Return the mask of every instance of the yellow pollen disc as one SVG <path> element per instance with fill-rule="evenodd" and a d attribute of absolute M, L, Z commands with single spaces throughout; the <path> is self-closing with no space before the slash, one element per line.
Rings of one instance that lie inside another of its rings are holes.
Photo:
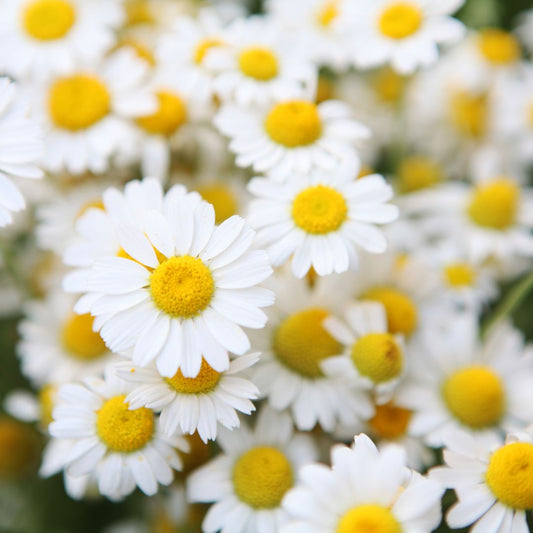
<path fill-rule="evenodd" d="M 96 77 L 91 75 L 78 74 L 58 79 L 52 86 L 48 98 L 49 112 L 54 123 L 57 127 L 73 131 L 87 129 L 105 117 L 110 112 L 110 96 L 105 84 Z"/>
<path fill-rule="evenodd" d="M 521 50 L 518 40 L 510 33 L 500 29 L 493 28 L 481 31 L 479 41 L 479 48 L 484 58 L 491 63 L 498 65 L 504 65 L 517 62 L 521 55 Z"/>
<path fill-rule="evenodd" d="M 458 371 L 447 378 L 442 387 L 442 394 L 445 402 L 452 415 L 463 424 L 474 429 L 480 429 L 492 426 L 498 423 L 504 413 L 505 407 L 505 393 L 502 381 L 491 369 L 483 366 L 472 366 Z"/>
<path fill-rule="evenodd" d="M 276 55 L 269 49 L 265 47 L 250 47 L 245 49 L 240 53 L 238 61 L 241 72 L 245 75 L 260 81 L 268 81 L 277 76 L 278 72 L 278 61 Z"/>
<path fill-rule="evenodd" d="M 404 93 L 406 85 L 406 78 L 397 73 L 391 67 L 385 67 L 378 70 L 376 74 L 372 76 L 371 83 L 374 90 L 379 98 L 384 102 L 393 104 L 400 101 Z"/>
<path fill-rule="evenodd" d="M 401 191 L 407 193 L 423 189 L 441 182 L 443 178 L 443 174 L 441 166 L 434 160 L 428 157 L 422 156 L 408 156 L 400 164 L 397 171 L 397 175 Z"/>
<path fill-rule="evenodd" d="M 126 25 L 131 26 L 139 24 L 153 24 L 156 20 L 152 11 L 150 0 L 130 0 L 125 3 L 126 19 Z"/>
<path fill-rule="evenodd" d="M 206 38 L 199 43 L 196 47 L 194 53 L 194 62 L 198 65 L 202 64 L 207 54 L 211 49 L 217 47 L 225 45 L 222 40 L 215 38 Z"/>
<path fill-rule="evenodd" d="M 156 66 L 156 60 L 152 52 L 147 46 L 140 42 L 134 39 L 130 38 L 126 38 L 121 40 L 115 49 L 126 47 L 132 48 L 135 52 L 137 56 L 141 59 L 145 61 L 151 66 Z"/>
<path fill-rule="evenodd" d="M 487 129 L 488 119 L 488 102 L 486 94 L 475 94 L 464 91 L 455 91 L 452 95 L 450 100 L 451 122 L 460 133 L 472 138 L 479 139 L 485 135 Z"/>
<path fill-rule="evenodd" d="M 95 200 L 87 203 L 81 208 L 76 217 L 77 220 L 81 217 L 91 208 L 102 209 L 100 210 L 105 211 L 105 207 L 102 200 Z"/>
<path fill-rule="evenodd" d="M 363 299 L 366 299 L 379 302 L 384 306 L 387 318 L 389 332 L 393 334 L 400 333 L 405 335 L 409 335 L 416 329 L 418 321 L 418 314 L 416 306 L 412 300 L 405 294 L 397 289 L 385 287 L 377 287 L 368 291 L 363 295 Z"/>
<path fill-rule="evenodd" d="M 87 361 L 97 359 L 106 353 L 107 349 L 105 344 L 98 332 L 93 331 L 94 318 L 89 314 L 72 314 L 66 321 L 63 326 L 62 333 L 62 342 L 64 347 L 69 353 L 74 358 Z"/>
<path fill-rule="evenodd" d="M 367 377 L 375 383 L 382 383 L 398 377 L 401 373 L 404 364 L 402 351 L 391 334 L 387 333 L 372 333 L 359 338 L 352 347 L 351 352 L 351 358 L 354 364 L 361 375 Z"/>
<path fill-rule="evenodd" d="M 158 105 L 158 109 L 151 115 L 141 117 L 136 120 L 139 126 L 149 133 L 169 136 L 173 134 L 178 128 L 184 124 L 187 119 L 187 109 L 182 99 L 176 94 L 166 91 L 160 91 L 157 93 Z"/>
<path fill-rule="evenodd" d="M 36 39 L 44 41 L 60 39 L 66 35 L 75 23 L 76 17 L 76 13 L 74 8 L 70 2 L 66 0 L 35 0 L 27 5 L 24 10 L 23 17 L 23 26 L 28 35 Z"/>
<path fill-rule="evenodd" d="M 211 392 L 216 386 L 220 379 L 220 373 L 216 371 L 203 359 L 200 370 L 197 376 L 193 378 L 184 377 L 180 369 L 172 378 L 165 378 L 166 383 L 170 385 L 173 389 L 179 393 L 186 394 L 198 394 Z"/>
<path fill-rule="evenodd" d="M 401 533 L 403 529 L 390 510 L 379 505 L 368 504 L 356 507 L 347 512 L 341 519 L 336 529 L 336 533 Z"/>
<path fill-rule="evenodd" d="M 476 272 L 471 266 L 465 263 L 454 263 L 446 266 L 444 272 L 445 279 L 448 285 L 454 288 L 469 287 L 473 286 L 476 280 Z"/>
<path fill-rule="evenodd" d="M 494 181 L 488 184 L 477 187 L 472 196 L 468 209 L 468 213 L 473 222 L 481 226 L 500 230 L 504 230 L 513 225 L 516 220 L 517 213 L 520 194 L 519 187 L 509 179 L 503 178 Z"/>
<path fill-rule="evenodd" d="M 190 318 L 202 312 L 210 303 L 215 289 L 214 281 L 209 269 L 200 259 L 186 255 L 178 257 L 172 257 L 157 267 L 150 276 L 150 287 L 153 300 L 159 309 L 176 318 Z"/>
<path fill-rule="evenodd" d="M 321 136 L 322 130 L 322 123 L 316 105 L 309 102 L 295 100 L 275 105 L 266 117 L 265 124 L 265 129 L 267 133 L 273 141 L 286 147 L 291 148 L 309 145 L 313 143 Z"/>
<path fill-rule="evenodd" d="M 212 204 L 215 210 L 215 221 L 218 225 L 238 212 L 238 201 L 234 194 L 227 185 L 220 183 L 214 183 L 207 185 L 201 186 L 196 189 L 203 199 L 209 203 Z"/>
<path fill-rule="evenodd" d="M 116 452 L 128 453 L 133 452 L 142 448 L 151 440 L 154 432 L 154 416 L 152 411 L 147 408 L 141 408 L 133 410 L 129 410 L 129 404 L 125 402 L 125 395 L 118 395 L 106 401 L 97 413 L 96 427 L 97 433 L 100 438 L 109 449 Z"/>
<path fill-rule="evenodd" d="M 52 413 L 55 406 L 55 396 L 57 389 L 52 385 L 46 385 L 40 389 L 38 396 L 39 400 L 40 408 L 40 422 L 43 427 L 47 428 L 49 424 L 53 421 Z"/>
<path fill-rule="evenodd" d="M 311 234 L 320 235 L 326 234 L 338 230 L 345 221 L 347 217 L 348 207 L 342 194 L 329 186 L 317 185 L 304 190 L 299 193 L 294 200 L 292 206 L 292 217 L 296 225 L 304 231 Z"/>
<path fill-rule="evenodd" d="M 377 436 L 382 439 L 393 440 L 405 436 L 412 415 L 411 411 L 394 405 L 390 401 L 389 403 L 375 406 L 375 415 L 369 421 L 369 425 Z"/>
<path fill-rule="evenodd" d="M 295 372 L 309 378 L 317 378 L 323 375 L 319 365 L 323 359 L 341 353 L 342 347 L 323 327 L 323 321 L 331 314 L 324 309 L 318 308 L 312 308 L 296 313 L 288 317 L 280 324 L 275 332 L 273 340 L 273 350 L 279 361 Z"/>
<path fill-rule="evenodd" d="M 40 443 L 38 434 L 28 425 L 4 416 L 0 417 L 0 481 L 16 479 L 30 473 L 35 466 L 39 459 L 40 453 Z"/>
<path fill-rule="evenodd" d="M 319 25 L 324 28 L 328 28 L 334 21 L 339 15 L 339 11 L 338 0 L 328 0 L 323 3 L 318 12 L 316 19 Z"/>
<path fill-rule="evenodd" d="M 258 509 L 271 509 L 279 506 L 285 494 L 293 485 L 294 477 L 291 464 L 284 454 L 275 447 L 254 447 L 242 455 L 235 464 L 233 471 L 233 482 L 235 493 L 240 500 L 252 507 Z"/>
<path fill-rule="evenodd" d="M 379 18 L 378 25 L 380 31 L 383 35 L 392 39 L 403 39 L 412 35 L 418 31 L 422 24 L 423 18 L 423 14 L 420 8 L 415 4 L 408 2 L 397 2 L 390 5 L 382 12 Z"/>
<path fill-rule="evenodd" d="M 490 459 L 489 465 L 486 474 L 486 482 L 492 492 L 500 502 L 513 509 L 522 510 L 528 510 L 533 508 L 533 444 L 525 442 L 518 442 L 505 445 L 494 452 Z"/>

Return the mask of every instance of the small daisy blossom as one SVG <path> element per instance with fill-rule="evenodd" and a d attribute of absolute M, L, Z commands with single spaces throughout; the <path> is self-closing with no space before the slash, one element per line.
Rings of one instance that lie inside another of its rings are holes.
<path fill-rule="evenodd" d="M 459 431 L 450 431 L 445 438 L 444 460 L 447 466 L 437 467 L 430 471 L 429 477 L 441 483 L 448 488 L 455 490 L 458 500 L 447 513 L 446 522 L 451 528 L 456 529 L 474 525 L 470 530 L 474 533 L 493 531 L 504 533 L 527 533 L 529 529 L 526 517 L 533 509 L 533 426 L 529 426 L 526 430 L 515 434 L 508 434 L 504 443 L 502 438 L 484 439 Z"/>
<path fill-rule="evenodd" d="M 371 68 L 390 62 L 391 66 L 400 73 L 407 74 L 414 72 L 418 67 L 426 67 L 436 62 L 438 58 L 438 44 L 448 44 L 460 40 L 464 34 L 464 26 L 457 20 L 450 17 L 464 2 L 464 0 L 412 0 L 408 2 L 396 0 L 376 0 L 372 2 L 352 2 L 348 7 L 348 16 L 353 23 L 353 32 L 352 47 L 354 64 L 360 68 Z"/>
<path fill-rule="evenodd" d="M 73 476 L 83 476 L 93 471 L 97 476 L 99 493 L 112 498 L 119 498 L 130 494 L 137 486 L 147 495 L 154 495 L 158 489 L 158 484 L 169 485 L 173 478 L 173 469 L 180 470 L 181 461 L 176 450 L 188 451 L 187 443 L 181 436 L 167 437 L 161 433 L 156 415 L 149 408 L 130 409 L 125 399 L 129 391 L 126 383 L 116 378 L 108 366 L 104 380 L 97 378 L 87 378 L 83 384 L 71 383 L 61 386 L 58 392 L 58 400 L 53 412 L 54 421 L 49 426 L 50 435 L 59 439 L 71 439 L 76 441 L 64 459 L 66 472 Z"/>
<path fill-rule="evenodd" d="M 256 106 L 244 107 L 229 103 L 223 106 L 214 119 L 215 126 L 225 135 L 230 138 L 229 149 L 236 154 L 236 164 L 241 167 L 252 167 L 257 172 L 268 172 L 271 178 L 281 182 L 294 172 L 307 173 L 315 168 L 330 172 L 343 160 L 354 157 L 356 143 L 370 137 L 370 130 L 365 126 L 353 120 L 348 106 L 343 102 L 331 100 L 316 104 L 304 97 L 293 98 L 260 107 Z"/>
<path fill-rule="evenodd" d="M 397 219 L 398 207 L 385 203 L 392 198 L 393 192 L 382 176 L 374 175 L 357 179 L 357 166 L 347 161 L 333 172 L 313 171 L 307 175 L 295 174 L 284 183 L 278 183 L 268 178 L 253 178 L 247 188 L 257 199 L 250 203 L 248 221 L 258 231 L 257 244 L 266 248 L 274 265 L 282 265 L 292 256 L 292 268 L 294 275 L 301 278 L 313 267 L 316 273 L 321 276 L 358 269 L 357 246 L 377 254 L 385 252 L 387 243 L 383 233 L 375 224 L 385 224 Z"/>
<path fill-rule="evenodd" d="M 286 414 L 279 414 L 267 407 L 262 407 L 253 432 L 244 425 L 232 431 L 222 429 L 216 442 L 222 447 L 222 454 L 191 474 L 187 481 L 187 495 L 190 502 L 213 502 L 202 524 L 202 530 L 206 533 L 213 533 L 223 530 L 234 533 L 259 532 L 277 533 L 288 518 L 288 514 L 281 504 L 286 493 L 297 481 L 299 467 L 316 459 L 316 454 L 311 437 L 301 434 L 294 434 L 291 418 Z"/>
<path fill-rule="evenodd" d="M 393 444 L 380 452 L 368 436 L 361 434 L 355 437 L 352 447 L 337 445 L 331 449 L 331 467 L 319 464 L 304 466 L 300 472 L 301 481 L 284 499 L 283 506 L 293 518 L 279 533 L 348 533 L 354 531 L 412 531 L 429 532 L 436 528 L 441 518 L 441 497 L 444 491 L 440 484 L 424 477 L 406 467 L 405 451 L 399 446 Z"/>
<path fill-rule="evenodd" d="M 146 407 L 160 411 L 160 423 L 162 431 L 168 435 L 174 435 L 178 427 L 183 434 L 193 434 L 196 430 L 204 442 L 216 439 L 218 423 L 229 429 L 240 426 L 236 410 L 248 415 L 256 409 L 250 400 L 257 399 L 259 392 L 253 383 L 239 374 L 244 370 L 257 362 L 259 354 L 255 353 L 239 357 L 231 362 L 228 370 L 224 372 L 216 372 L 203 360 L 199 374 L 194 378 L 187 378 L 179 371 L 171 378 L 162 377 L 153 364 L 145 368 L 136 367 L 129 362 L 118 363 L 115 367 L 118 376 L 135 385 L 126 398 L 131 409 Z"/>
<path fill-rule="evenodd" d="M 123 354 L 129 350 L 134 363 L 144 367 L 155 358 L 158 371 L 164 376 L 172 378 L 180 368 L 185 377 L 194 377 L 199 373 L 203 358 L 218 373 L 229 368 L 228 351 L 242 356 L 250 347 L 250 342 L 241 327 L 262 328 L 266 322 L 266 315 L 259 308 L 273 304 L 273 294 L 266 289 L 256 286 L 272 274 L 267 254 L 262 250 L 251 249 L 255 234 L 241 217 L 234 216 L 216 227 L 213 206 L 203 201 L 191 202 L 188 194 L 172 195 L 165 212 L 153 210 L 144 213 L 143 220 L 137 225 L 121 225 L 118 229 L 119 244 L 126 253 L 119 257 L 105 257 L 95 260 L 87 284 L 88 307 L 104 340 L 112 351 Z"/>
<path fill-rule="evenodd" d="M 28 178 L 33 179 L 42 177 L 42 172 L 37 165 L 43 153 L 43 144 L 42 133 L 37 122 L 28 117 L 28 107 L 16 96 L 16 85 L 7 78 L 0 77 L 0 228 L 12 222 L 12 213 L 22 210 L 25 206 L 24 198 L 10 178 Z"/>
<path fill-rule="evenodd" d="M 342 354 L 327 358 L 321 364 L 322 369 L 326 375 L 332 376 L 344 379 L 356 390 L 367 390 L 374 393 L 377 403 L 385 403 L 390 399 L 399 381 L 405 373 L 407 365 L 403 336 L 389 333 L 386 311 L 383 305 L 377 302 L 360 302 L 350 304 L 345 311 L 345 316 L 348 326 L 341 320 L 333 316 L 326 318 L 324 322 L 324 327 L 340 344 L 344 350 Z"/>

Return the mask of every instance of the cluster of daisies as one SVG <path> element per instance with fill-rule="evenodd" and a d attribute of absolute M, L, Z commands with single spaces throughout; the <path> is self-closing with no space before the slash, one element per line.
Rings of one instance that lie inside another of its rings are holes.
<path fill-rule="evenodd" d="M 108 532 L 190 531 L 233 533 L 424 533 L 472 526 L 472 533 L 527 533 L 533 507 L 533 350 L 507 316 L 519 297 L 533 286 L 533 190 L 527 186 L 533 158 L 533 13 L 525 14 L 514 33 L 497 28 L 468 29 L 455 16 L 464 0 L 268 0 L 261 15 L 248 15 L 242 3 L 153 0 L 0 0 L 0 223 L 2 234 L 0 314 L 20 317 L 16 350 L 21 369 L 33 390 L 12 390 L 5 399 L 0 424 L 0 475 L 15 474 L 29 461 L 27 424 L 35 424 L 46 441 L 39 472 L 44 478 L 62 473 L 66 492 L 75 499 L 104 497 L 118 503 L 138 489 L 147 496 L 143 518 L 109 526 Z M 488 311 L 498 304 L 502 285 L 515 282 L 519 285 L 495 316 Z"/>

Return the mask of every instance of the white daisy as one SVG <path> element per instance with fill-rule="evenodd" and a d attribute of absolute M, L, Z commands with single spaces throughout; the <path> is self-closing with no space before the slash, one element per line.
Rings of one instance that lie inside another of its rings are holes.
<path fill-rule="evenodd" d="M 0 228 L 12 222 L 12 213 L 22 210 L 25 205 L 24 199 L 17 187 L 12 182 L 10 178 L 28 178 L 33 179 L 42 177 L 42 172 L 37 165 L 43 153 L 43 146 L 42 133 L 37 123 L 28 117 L 28 110 L 26 106 L 16 95 L 16 86 L 7 78 L 0 77 Z"/>
<path fill-rule="evenodd" d="M 285 497 L 284 506 L 292 517 L 292 521 L 280 529 L 280 533 L 347 533 L 355 531 L 384 531 L 428 532 L 437 527 L 441 518 L 441 498 L 443 490 L 440 484 L 425 478 L 405 466 L 405 451 L 397 445 L 391 446 L 380 452 L 366 434 L 357 435 L 351 448 L 341 445 L 334 446 L 331 451 L 332 468 L 319 464 L 304 466 L 301 471 L 302 482 Z"/>
<path fill-rule="evenodd" d="M 533 420 L 533 378 L 532 353 L 524 352 L 522 335 L 508 324 L 503 324 L 491 332 L 483 344 L 478 339 L 477 319 L 468 313 L 457 313 L 451 319 L 425 328 L 410 346 L 411 362 L 406 380 L 396 395 L 398 404 L 413 410 L 412 432 L 433 447 L 442 446 L 445 432 L 455 428 L 474 433 L 499 435 L 504 430 L 509 431 L 522 428 Z"/>
<path fill-rule="evenodd" d="M 114 31 L 123 20 L 123 11 L 120 0 L 4 0 L 1 7 L 2 15 L 0 22 L 0 69 L 17 78 L 42 78 L 52 73 L 63 74 L 76 67 L 80 61 L 97 60 L 114 44 L 116 38 Z"/>
<path fill-rule="evenodd" d="M 387 242 L 381 230 L 375 225 L 389 223 L 398 217 L 397 207 L 386 203 L 393 195 L 392 188 L 387 184 L 382 176 L 374 175 L 357 180 L 358 167 L 351 162 L 347 162 L 333 172 L 312 171 L 308 174 L 294 174 L 283 183 L 278 183 L 268 178 L 253 178 L 249 184 L 248 190 L 258 198 L 250 203 L 248 220 L 252 226 L 258 230 L 257 241 L 259 246 L 266 246 L 274 266 L 284 264 L 292 255 L 292 269 L 295 276 L 302 278 L 312 266 L 316 273 L 321 276 L 358 269 L 358 247 L 378 255 L 386 251 Z"/>
<path fill-rule="evenodd" d="M 207 514 L 202 525 L 202 530 L 206 533 L 214 533 L 221 530 L 234 533 L 257 532 L 274 533 L 280 531 L 281 526 L 287 521 L 288 513 L 282 508 L 281 503 L 286 493 L 297 481 L 299 467 L 317 458 L 311 438 L 303 435 L 294 435 L 291 418 L 286 414 L 278 414 L 265 406 L 259 414 L 254 432 L 243 426 L 231 432 L 222 429 L 216 443 L 220 444 L 223 453 L 210 462 L 193 473 L 187 480 L 187 494 L 190 502 L 214 502 Z"/>
<path fill-rule="evenodd" d="M 341 162 L 355 156 L 354 148 L 356 143 L 369 137 L 371 133 L 367 127 L 353 120 L 348 106 L 340 101 L 326 101 L 317 105 L 311 101 L 301 97 L 281 101 L 261 107 L 254 106 L 246 108 L 231 104 L 224 105 L 214 119 L 215 125 L 222 133 L 230 138 L 229 149 L 237 155 L 236 164 L 241 167 L 252 167 L 257 172 L 268 172 L 272 178 L 282 181 L 294 172 L 307 173 L 316 168 L 325 171 L 331 171 Z"/>
<path fill-rule="evenodd" d="M 197 431 L 203 442 L 216 439 L 218 423 L 229 429 L 240 426 L 236 410 L 248 415 L 256 409 L 250 400 L 256 399 L 259 392 L 253 383 L 241 375 L 242 371 L 257 362 L 259 354 L 255 353 L 240 357 L 230 362 L 229 370 L 222 372 L 217 372 L 203 360 L 199 374 L 194 378 L 186 378 L 180 370 L 172 377 L 166 378 L 159 373 L 154 364 L 143 369 L 128 362 L 119 363 L 115 367 L 118 376 L 126 381 L 133 383 L 134 387 L 125 399 L 131 408 L 148 407 L 161 413 L 161 430 L 168 435 L 174 435 L 178 429 L 185 434 L 192 434 Z"/>
<path fill-rule="evenodd" d="M 406 74 L 414 72 L 418 67 L 426 67 L 438 60 L 438 45 L 452 43 L 461 39 L 464 33 L 464 27 L 459 21 L 450 17 L 464 2 L 464 0 L 411 0 L 407 1 L 389 0 L 377 0 L 373 2 L 353 2 L 349 5 L 347 16 L 351 22 L 353 30 L 352 49 L 354 64 L 360 68 L 370 68 L 389 63 L 397 71 Z"/>
<path fill-rule="evenodd" d="M 181 464 L 176 448 L 187 451 L 187 443 L 180 437 L 166 437 L 160 431 L 157 419 L 153 411 L 147 408 L 131 409 L 125 399 L 129 390 L 124 382 L 113 376 L 112 370 L 107 370 L 105 380 L 96 378 L 86 379 L 84 384 L 65 384 L 58 390 L 58 401 L 53 413 L 54 420 L 48 428 L 52 436 L 59 439 L 72 439 L 77 441 L 64 459 L 66 472 L 74 476 L 83 476 L 91 472 L 95 473 L 100 493 L 111 498 L 118 498 L 128 495 L 138 486 L 147 495 L 156 494 L 159 484 L 168 485 L 173 481 L 173 469 L 180 470 Z"/>
<path fill-rule="evenodd" d="M 262 328 L 267 317 L 259 308 L 273 303 L 273 293 L 256 285 L 268 277 L 272 271 L 264 250 L 250 250 L 255 234 L 240 217 L 234 216 L 215 228 L 214 208 L 205 201 L 191 201 L 190 195 L 168 193 L 164 211 L 147 211 L 137 225 L 120 225 L 117 233 L 120 245 L 126 253 L 119 257 L 105 257 L 94 261 L 88 283 L 88 307 L 107 345 L 118 354 L 131 350 L 134 363 L 144 366 L 154 359 L 161 374 L 171 378 L 180 368 L 185 377 L 195 377 L 201 369 L 202 356 L 215 371 L 222 372 L 229 368 L 228 350 L 240 356 L 250 348 L 249 339 L 240 327 Z"/>

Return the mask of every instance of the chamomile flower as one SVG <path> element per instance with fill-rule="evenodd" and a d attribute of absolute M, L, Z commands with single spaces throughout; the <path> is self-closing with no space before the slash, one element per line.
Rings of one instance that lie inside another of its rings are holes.
<path fill-rule="evenodd" d="M 349 6 L 349 16 L 354 27 L 352 45 L 354 64 L 360 68 L 370 68 L 390 63 L 393 68 L 401 73 L 408 74 L 413 72 L 419 67 L 427 67 L 438 60 L 438 45 L 456 42 L 462 38 L 464 31 L 463 24 L 450 16 L 463 4 L 464 0 L 452 0 L 444 3 L 439 0 L 411 0 L 407 1 L 389 0 L 378 0 L 373 2 L 352 2 Z"/>
<path fill-rule="evenodd" d="M 228 103 L 223 106 L 214 119 L 215 125 L 222 133 L 230 138 L 229 149 L 236 154 L 236 164 L 242 168 L 252 166 L 256 172 L 269 172 L 271 178 L 282 181 L 294 172 L 307 173 L 314 169 L 332 171 L 339 163 L 354 156 L 356 143 L 369 137 L 370 133 L 367 127 L 353 120 L 348 106 L 342 102 L 333 100 L 323 102 L 317 105 L 304 97 L 293 98 L 262 106 L 243 107 Z"/>
<path fill-rule="evenodd" d="M 12 222 L 12 213 L 22 210 L 25 206 L 24 198 L 10 178 L 28 178 L 33 179 L 42 177 L 42 172 L 38 166 L 39 161 L 43 151 L 43 144 L 42 133 L 37 122 L 28 116 L 28 108 L 16 94 L 16 86 L 7 78 L 0 77 L 0 142 L 1 146 L 0 155 L 0 228 Z"/>
<path fill-rule="evenodd" d="M 417 340 L 410 345 L 411 364 L 406 379 L 397 395 L 399 405 L 413 410 L 412 432 L 433 447 L 442 446 L 445 433 L 452 428 L 485 435 L 499 435 L 504 430 L 509 431 L 523 428 L 531 421 L 533 414 L 533 377 L 532 354 L 524 351 L 523 342 L 520 333 L 508 324 L 503 324 L 491 332 L 484 343 L 479 342 L 476 320 L 468 313 L 457 313 L 448 321 L 439 326 L 426 327 Z"/>
<path fill-rule="evenodd" d="M 533 426 L 518 434 L 509 434 L 504 442 L 500 439 L 485 440 L 459 431 L 450 432 L 445 439 L 444 459 L 447 465 L 430 470 L 430 478 L 434 479 L 449 488 L 454 489 L 458 499 L 457 503 L 451 507 L 446 516 L 446 522 L 452 529 L 461 528 L 474 524 L 473 532 L 495 531 L 513 533 L 527 533 L 529 529 L 526 518 L 533 508 Z"/>
<path fill-rule="evenodd" d="M 342 379 L 356 390 L 364 390 L 371 391 L 375 395 L 377 403 L 385 403 L 390 399 L 395 388 L 406 370 L 407 364 L 403 339 L 400 335 L 394 335 L 389 332 L 385 307 L 377 302 L 361 302 L 350 304 L 345 311 L 345 318 L 348 326 L 340 319 L 332 316 L 325 319 L 323 325 L 326 330 L 342 347 L 341 355 L 336 355 L 323 360 L 320 367 L 328 375 Z"/>
<path fill-rule="evenodd" d="M 224 372 L 217 372 L 203 360 L 198 375 L 193 378 L 186 378 L 179 369 L 173 377 L 166 378 L 159 373 L 153 364 L 143 369 L 133 365 L 129 362 L 118 363 L 115 368 L 118 376 L 135 386 L 125 399 L 132 409 L 147 407 L 161 412 L 160 418 L 162 431 L 169 436 L 175 434 L 178 428 L 183 434 L 192 434 L 197 431 L 204 442 L 216 439 L 218 422 L 229 430 L 240 425 L 236 410 L 249 415 L 255 408 L 251 400 L 256 399 L 259 392 L 253 383 L 239 374 L 244 370 L 257 362 L 260 354 L 250 354 L 231 361 L 229 369 Z"/>
<path fill-rule="evenodd" d="M 250 202 L 248 219 L 252 226 L 258 230 L 257 241 L 259 246 L 265 246 L 274 265 L 282 265 L 292 256 L 292 270 L 295 276 L 302 278 L 312 266 L 316 273 L 321 276 L 358 269 L 358 247 L 378 255 L 386 251 L 387 243 L 384 234 L 376 225 L 389 223 L 397 218 L 398 212 L 396 207 L 387 203 L 392 197 L 392 189 L 380 175 L 371 175 L 357 181 L 358 167 L 347 160 L 343 166 L 330 173 L 316 170 L 306 174 L 294 174 L 283 183 L 278 183 L 268 178 L 254 178 L 249 184 L 248 189 L 257 199 Z"/>
<path fill-rule="evenodd" d="M 165 213 L 154 210 L 146 212 L 138 225 L 123 225 L 118 228 L 119 244 L 126 253 L 119 257 L 106 257 L 95 261 L 87 284 L 90 313 L 97 317 L 97 326 L 107 345 L 115 352 L 123 353 L 130 349 L 134 363 L 144 366 L 154 359 L 161 374 L 172 378 L 180 368 L 185 377 L 194 377 L 199 373 L 203 358 L 218 373 L 229 368 L 228 350 L 240 356 L 250 348 L 249 340 L 241 327 L 262 328 L 267 316 L 259 309 L 272 303 L 273 293 L 256 285 L 269 277 L 272 271 L 265 251 L 251 249 L 255 234 L 241 217 L 234 216 L 215 228 L 214 207 L 203 201 L 191 202 L 189 194 L 170 195 Z"/>
<path fill-rule="evenodd" d="M 214 533 L 222 529 L 236 533 L 243 533 L 247 531 L 277 532 L 288 519 L 288 514 L 281 505 L 284 496 L 297 482 L 299 467 L 316 459 L 316 454 L 312 441 L 308 436 L 293 434 L 292 422 L 288 414 L 278 414 L 267 407 L 261 410 L 254 431 L 244 426 L 232 431 L 221 430 L 217 442 L 222 447 L 222 454 L 191 474 L 187 481 L 187 495 L 190 502 L 213 502 L 202 524 L 202 530 L 207 533 Z"/>
<path fill-rule="evenodd" d="M 98 378 L 86 379 L 84 384 L 69 383 L 62 386 L 58 392 L 58 401 L 53 413 L 54 421 L 48 426 L 52 436 L 61 439 L 71 439 L 77 441 L 64 459 L 66 472 L 74 476 L 83 476 L 92 472 L 96 475 L 100 493 L 111 498 L 119 498 L 130 494 L 137 486 L 147 495 L 156 494 L 159 484 L 169 485 L 173 478 L 173 469 L 180 470 L 181 462 L 176 449 L 187 450 L 187 443 L 180 436 L 166 437 L 160 431 L 157 418 L 151 409 L 146 408 L 130 409 L 125 399 L 129 390 L 124 382 L 113 376 L 112 370 L 107 370 L 104 380 Z"/>
<path fill-rule="evenodd" d="M 279 533 L 299 533 L 303 532 L 324 533 L 347 533 L 355 531 L 413 531 L 430 532 L 439 524 L 441 517 L 441 498 L 443 490 L 439 484 L 408 469 L 405 464 L 405 451 L 395 444 L 379 452 L 373 442 L 364 433 L 355 437 L 352 447 L 341 445 L 334 446 L 331 451 L 332 468 L 319 464 L 304 466 L 301 471 L 301 483 L 288 493 L 283 504 L 293 519 L 281 529 Z"/>

